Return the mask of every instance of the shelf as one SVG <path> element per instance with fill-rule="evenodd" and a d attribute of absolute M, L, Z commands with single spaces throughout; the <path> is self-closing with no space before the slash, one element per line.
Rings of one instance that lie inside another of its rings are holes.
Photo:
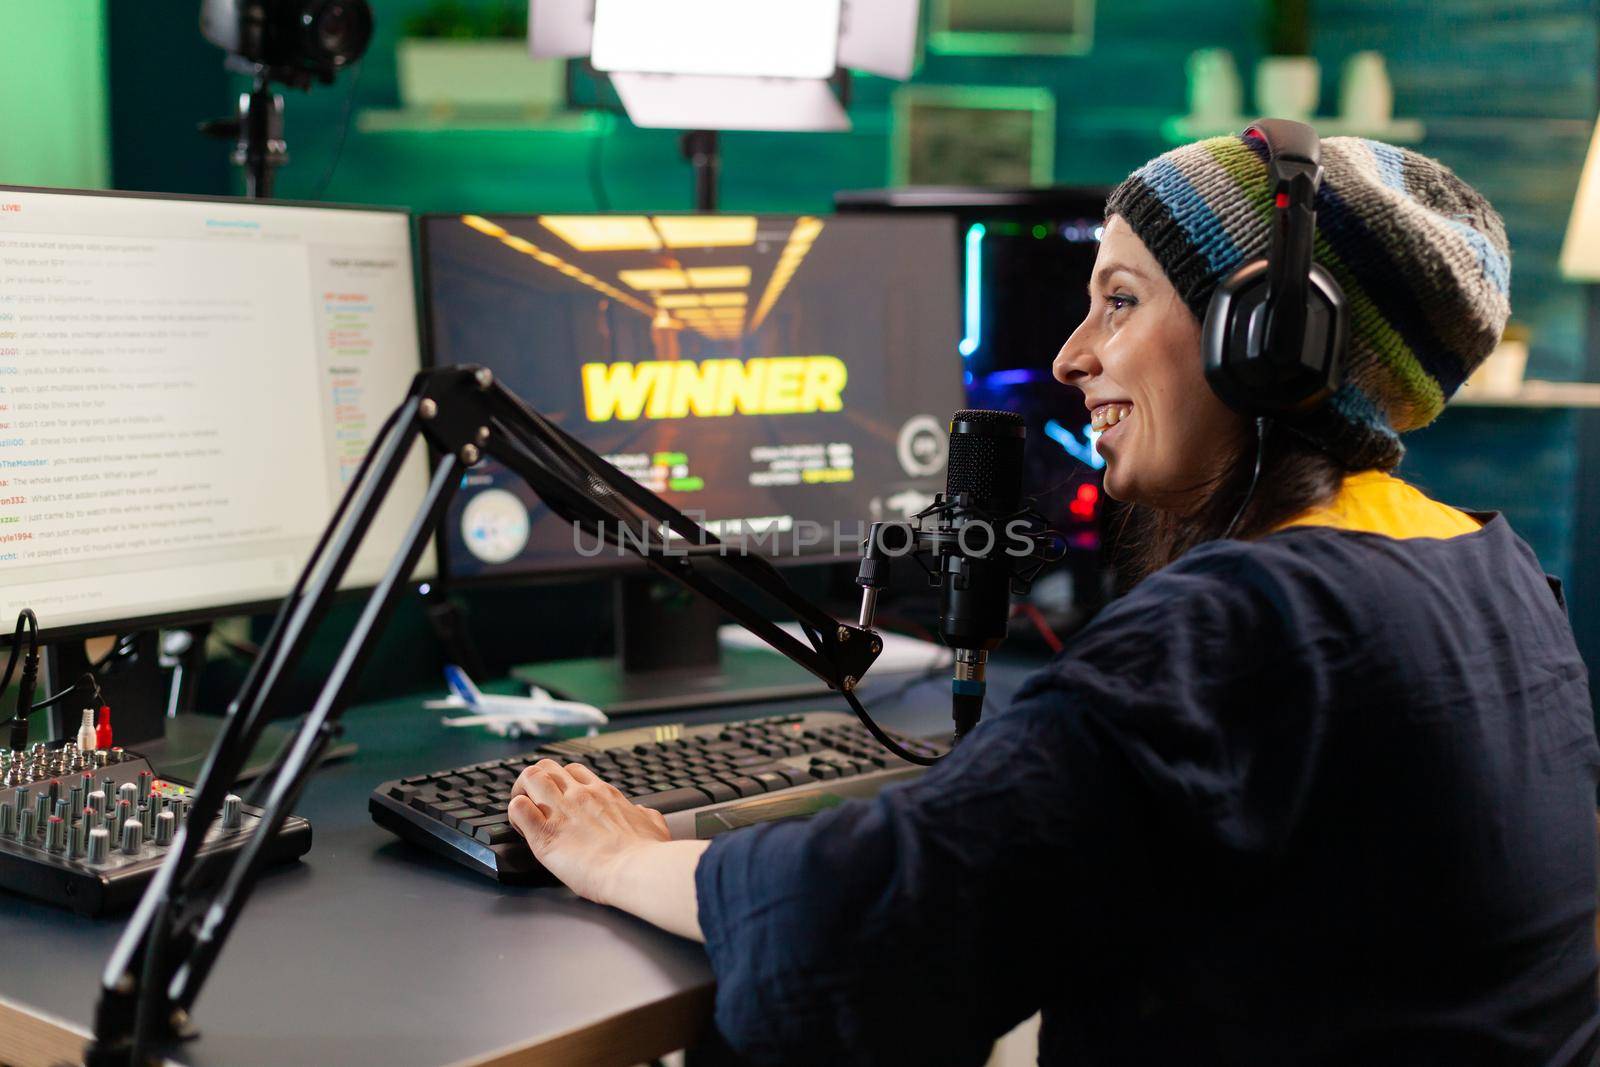
<path fill-rule="evenodd" d="M 1386 126 L 1374 127 L 1348 121 L 1336 116 L 1315 116 L 1309 120 L 1319 137 L 1358 136 L 1398 144 L 1420 142 L 1424 135 L 1424 126 L 1419 120 L 1393 118 Z M 1241 133 L 1257 116 L 1239 116 L 1221 121 L 1201 119 L 1186 115 L 1169 117 L 1160 124 L 1162 133 L 1169 143 L 1178 144 L 1215 136 Z"/>
<path fill-rule="evenodd" d="M 1474 395 L 1466 386 L 1451 400 L 1449 406 L 1521 408 L 1600 408 L 1600 383 L 1584 382 L 1558 382 L 1526 380 L 1518 393 L 1506 395 Z"/>
<path fill-rule="evenodd" d="M 537 113 L 513 108 L 501 109 L 364 109 L 357 115 L 357 127 L 362 133 L 463 132 L 492 132 L 509 131 L 590 136 L 608 134 L 616 124 L 616 118 L 607 112 L 588 110 Z"/>

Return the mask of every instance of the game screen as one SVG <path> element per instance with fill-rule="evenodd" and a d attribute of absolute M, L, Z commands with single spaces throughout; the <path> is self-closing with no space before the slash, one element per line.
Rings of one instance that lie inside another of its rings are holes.
<path fill-rule="evenodd" d="M 949 418 L 964 405 L 954 223 L 945 217 L 451 215 L 423 219 L 425 285 L 433 364 L 486 364 L 507 386 L 620 469 L 717 533 L 773 557 L 853 555 L 868 522 L 913 515 L 943 489 Z M 630 558 L 553 516 L 518 478 L 490 462 L 470 470 L 451 508 L 445 536 L 449 574 L 465 577 L 604 567 Z"/>

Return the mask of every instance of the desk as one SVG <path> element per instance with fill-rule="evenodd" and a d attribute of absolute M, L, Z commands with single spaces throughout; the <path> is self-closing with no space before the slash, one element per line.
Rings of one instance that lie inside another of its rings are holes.
<path fill-rule="evenodd" d="M 313 848 L 301 863 L 269 871 L 244 911 L 194 1011 L 201 1038 L 171 1051 L 174 1061 L 192 1067 L 285 1067 L 289 1065 L 430 1065 L 635 1064 L 693 1044 L 709 1020 L 713 996 L 711 971 L 701 947 L 558 889 L 504 887 L 405 844 L 372 823 L 365 808 L 371 787 L 386 779 L 513 754 L 532 745 L 437 726 L 438 713 L 411 699 L 353 708 L 343 719 L 359 755 L 315 774 L 297 810 L 314 824 Z M 101 970 L 125 919 L 93 920 L 20 898 L 0 896 L 0 1063 L 28 1067 L 77 1062 L 90 1030 Z M 923 735 L 948 728 L 948 690 L 940 677 L 903 692 L 903 678 L 868 679 L 863 703 L 888 727 Z M 844 704 L 826 699 L 620 719 L 619 726 L 676 721 L 709 722 Z M 991 666 L 992 707 L 1003 707 L 1028 671 L 1025 662 Z"/>

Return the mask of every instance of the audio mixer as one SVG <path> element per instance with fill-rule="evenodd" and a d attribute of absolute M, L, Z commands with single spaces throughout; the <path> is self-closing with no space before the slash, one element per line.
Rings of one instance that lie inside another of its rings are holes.
<path fill-rule="evenodd" d="M 0 750 L 0 887 L 93 916 L 127 910 L 138 898 L 167 855 L 179 829 L 186 822 L 190 788 L 157 777 L 147 759 L 118 748 L 85 752 L 72 742 L 57 747 L 36 744 L 24 751 Z M 217 820 L 206 831 L 201 855 L 239 848 L 259 823 L 260 811 L 230 793 Z M 311 848 L 311 825 L 302 818 L 291 816 L 267 850 L 268 861 L 280 862 L 298 858 Z"/>

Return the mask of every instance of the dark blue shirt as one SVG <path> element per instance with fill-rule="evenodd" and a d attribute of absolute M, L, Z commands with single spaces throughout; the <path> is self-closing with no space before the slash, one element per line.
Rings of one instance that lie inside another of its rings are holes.
<path fill-rule="evenodd" d="M 1401 539 L 1336 529 L 1293 528 L 1251 543 L 1217 542 L 1192 551 L 1111 606 L 950 757 L 916 781 L 803 821 L 762 825 L 715 838 L 697 869 L 698 912 L 718 981 L 716 1023 L 732 1047 L 755 1061 L 806 1064 L 981 1064 L 996 1037 L 1042 1008 L 1042 1064 L 1252 1064 L 1557 1065 L 1590 1062 L 1600 1029 L 1595 941 L 1597 750 L 1586 677 L 1563 609 L 1530 549 L 1498 517 L 1476 532 L 1446 539 Z"/>

